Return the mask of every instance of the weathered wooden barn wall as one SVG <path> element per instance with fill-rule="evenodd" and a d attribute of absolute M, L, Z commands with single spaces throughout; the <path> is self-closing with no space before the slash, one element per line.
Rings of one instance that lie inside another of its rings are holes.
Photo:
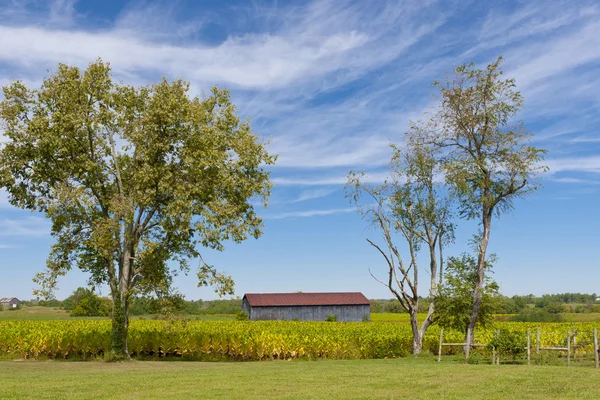
<path fill-rule="evenodd" d="M 250 320 L 289 320 L 296 319 L 302 321 L 325 321 L 329 315 L 335 315 L 337 320 L 343 322 L 360 322 L 364 320 L 370 321 L 370 305 L 321 305 L 299 306 L 269 306 L 251 307 L 245 298 L 242 305 L 243 311 L 247 313 Z"/>

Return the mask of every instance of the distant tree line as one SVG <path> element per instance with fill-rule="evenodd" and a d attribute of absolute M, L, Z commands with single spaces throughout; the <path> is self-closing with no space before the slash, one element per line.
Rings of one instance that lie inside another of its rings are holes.
<path fill-rule="evenodd" d="M 557 294 L 545 294 L 541 296 L 536 296 L 532 294 L 524 295 L 517 295 L 510 297 L 499 295 L 497 299 L 497 307 L 494 313 L 501 314 L 517 314 L 534 310 L 543 310 L 552 314 L 565 313 L 575 313 L 600 312 L 600 302 L 596 302 L 597 295 L 594 293 L 590 294 L 582 293 L 561 293 Z M 371 301 L 371 313 L 406 313 L 396 299 L 376 299 Z M 426 297 L 420 297 L 419 303 L 420 305 L 419 312 L 423 313 L 427 312 L 430 300 Z"/>
<path fill-rule="evenodd" d="M 490 313 L 499 314 L 516 314 L 515 320 L 522 321 L 537 321 L 541 320 L 554 321 L 559 319 L 552 316 L 564 313 L 600 313 L 600 302 L 596 302 L 597 294 L 573 293 L 547 294 L 538 297 L 532 294 L 508 297 L 495 293 L 493 302 L 489 301 Z M 184 314 L 191 315 L 236 314 L 241 310 L 241 299 L 203 300 L 187 300 L 180 296 L 174 296 L 166 298 L 159 298 L 147 296 L 133 296 L 130 311 L 132 315 Z M 112 309 L 112 303 L 110 298 L 98 295 L 91 289 L 80 287 L 64 300 L 37 300 L 23 301 L 24 306 L 34 306 L 53 307 L 68 310 L 71 316 L 82 316 L 99 317 L 110 316 Z M 393 299 L 371 299 L 371 313 L 403 313 L 407 312 L 395 298 Z M 430 302 L 429 297 L 419 297 L 419 313 L 428 313 Z"/>
<path fill-rule="evenodd" d="M 146 296 L 132 296 L 130 310 L 131 315 L 183 314 L 196 315 L 235 314 L 241 310 L 241 299 L 203 300 L 186 300 L 180 296 L 173 296 L 161 298 Z M 71 295 L 63 300 L 37 300 L 23 301 L 23 305 L 30 306 L 54 307 L 69 311 L 71 316 L 80 316 L 99 317 L 110 316 L 112 311 L 112 299 L 96 294 L 92 289 L 80 287 L 74 291 Z"/>

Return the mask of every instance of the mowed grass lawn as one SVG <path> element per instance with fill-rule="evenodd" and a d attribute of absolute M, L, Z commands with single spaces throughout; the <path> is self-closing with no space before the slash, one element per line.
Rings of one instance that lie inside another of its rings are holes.
<path fill-rule="evenodd" d="M 231 363 L 169 362 L 147 362 L 137 361 L 115 364 L 100 362 L 12 361 L 0 362 L 0 399 L 241 399 L 388 399 L 399 398 L 422 399 L 549 399 L 600 398 L 600 371 L 593 368 L 554 366 L 493 365 L 469 365 L 449 360 L 438 365 L 432 357 L 380 360 L 324 361 L 287 362 L 283 361 Z"/>

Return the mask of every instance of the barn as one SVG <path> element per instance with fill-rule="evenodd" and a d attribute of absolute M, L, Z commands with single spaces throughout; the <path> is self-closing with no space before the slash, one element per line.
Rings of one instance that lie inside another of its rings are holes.
<path fill-rule="evenodd" d="M 296 319 L 302 321 L 324 321 L 330 316 L 335 316 L 337 321 L 352 322 L 370 321 L 370 302 L 361 292 L 305 293 L 299 292 L 297 293 L 248 293 L 244 295 L 242 302 L 242 310 L 247 313 L 250 320 L 291 320 Z"/>
<path fill-rule="evenodd" d="M 21 304 L 21 303 L 17 298 L 13 297 L 9 298 L 0 298 L 0 305 L 1 305 L 5 308 L 18 308 Z"/>

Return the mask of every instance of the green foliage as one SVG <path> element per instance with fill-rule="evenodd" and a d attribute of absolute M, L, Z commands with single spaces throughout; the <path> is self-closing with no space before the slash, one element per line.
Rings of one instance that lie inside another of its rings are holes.
<path fill-rule="evenodd" d="M 218 300 L 204 301 L 204 307 L 200 310 L 199 314 L 236 314 L 240 310 L 242 303 L 242 299 L 222 299 Z"/>
<path fill-rule="evenodd" d="M 551 313 L 546 310 L 542 309 L 525 309 L 518 314 L 510 318 L 510 321 L 521 322 L 560 322 L 564 321 L 564 317 L 559 314 L 555 313 Z"/>
<path fill-rule="evenodd" d="M 529 145 L 532 135 L 523 126 L 521 122 L 512 123 L 523 103 L 523 97 L 515 88 L 515 79 L 502 80 L 501 57 L 483 69 L 476 69 L 473 63 L 457 67 L 445 82 L 435 82 L 441 94 L 440 108 L 433 121 L 435 128 L 426 130 L 429 140 L 449 151 L 444 160 L 443 166 L 446 178 L 454 194 L 458 198 L 461 215 L 467 218 L 482 219 L 482 209 L 485 215 L 498 214 L 512 208 L 515 199 L 533 191 L 539 187 L 535 180 L 539 173 L 548 169 L 540 164 L 546 151 Z"/>
<path fill-rule="evenodd" d="M 549 304 L 544 308 L 547 312 L 554 314 L 558 314 L 562 313 L 566 311 L 564 305 L 558 302 L 553 302 Z"/>
<path fill-rule="evenodd" d="M 50 299 L 48 300 L 41 300 L 37 301 L 37 305 L 44 307 L 51 307 L 64 308 L 64 306 L 63 301 L 62 301 L 55 299 Z"/>
<path fill-rule="evenodd" d="M 564 304 L 581 303 L 594 303 L 598 296 L 594 293 L 590 294 L 580 293 L 561 293 L 557 294 L 545 294 L 540 297 L 532 299 L 534 300 L 527 303 L 535 303 L 536 307 L 542 308 L 551 303 L 556 302 Z"/>
<path fill-rule="evenodd" d="M 249 319 L 249 317 L 247 313 L 243 311 L 238 311 L 240 312 L 236 313 L 236 320 L 239 321 L 245 321 Z"/>
<path fill-rule="evenodd" d="M 503 296 L 501 298 L 501 306 L 499 312 L 506 314 L 518 314 L 526 308 L 528 303 L 526 298 L 523 296 L 513 296 L 512 298 L 508 298 Z"/>
<path fill-rule="evenodd" d="M 495 348 L 497 353 L 498 353 L 502 356 L 508 356 L 515 360 L 518 356 L 523 355 L 526 351 L 527 342 L 526 335 L 522 332 L 505 329 L 501 329 L 495 337 L 488 343 L 488 349 Z"/>
<path fill-rule="evenodd" d="M 593 313 L 600 313 L 600 305 L 591 305 L 590 308 L 590 312 Z"/>
<path fill-rule="evenodd" d="M 187 274 L 192 259 L 200 260 L 197 273 L 199 285 L 213 284 L 218 295 L 233 293 L 233 280 L 202 260 L 198 247 L 202 246 L 222 251 L 226 241 L 240 242 L 250 237 L 258 238 L 262 232 L 262 221 L 254 211 L 254 201 L 259 197 L 265 206 L 272 186 L 266 167 L 277 159 L 266 151 L 265 146 L 252 131 L 248 121 L 241 121 L 227 91 L 214 87 L 204 99 L 189 98 L 189 83 L 178 80 L 171 82 L 165 80 L 150 86 L 130 86 L 112 81 L 110 65 L 99 60 L 90 64 L 85 71 L 63 64 L 35 90 L 18 81 L 3 87 L 4 100 L 0 103 L 0 115 L 5 141 L 0 149 L 0 188 L 6 189 L 11 205 L 43 213 L 52 221 L 51 233 L 56 241 L 50 251 L 46 271 L 37 275 L 35 281 L 40 285 L 36 295 L 50 296 L 56 287 L 58 279 L 73 268 L 79 268 L 90 276 L 89 285 L 109 285 L 113 299 L 121 297 L 113 319 L 126 323 L 130 295 L 170 294 L 174 265 Z M 124 324 L 119 331 L 126 336 L 127 330 Z"/>
<path fill-rule="evenodd" d="M 337 316 L 335 315 L 328 315 L 325 320 L 327 322 L 336 322 L 337 320 Z"/>
<path fill-rule="evenodd" d="M 444 328 L 451 328 L 465 333 L 471 319 L 475 286 L 477 278 L 477 261 L 474 256 L 464 253 L 459 257 L 449 257 L 447 264 L 443 284 L 438 295 L 435 300 L 436 308 L 434 316 L 434 322 Z M 482 303 L 478 317 L 477 326 L 486 327 L 492 325 L 494 320 L 493 315 L 500 308 L 500 302 L 497 283 L 491 279 L 488 274 L 483 287 Z M 491 272 L 496 257 L 492 255 L 486 263 L 486 271 Z"/>
<path fill-rule="evenodd" d="M 395 313 L 406 313 L 407 311 L 403 308 L 401 303 L 396 299 L 395 299 L 388 301 L 385 305 L 382 312 Z"/>
<path fill-rule="evenodd" d="M 112 311 L 112 302 L 110 299 L 99 297 L 91 290 L 87 288 L 80 287 L 74 291 L 73 294 L 63 301 L 63 304 L 66 310 L 70 310 L 70 316 L 109 316 Z"/>

